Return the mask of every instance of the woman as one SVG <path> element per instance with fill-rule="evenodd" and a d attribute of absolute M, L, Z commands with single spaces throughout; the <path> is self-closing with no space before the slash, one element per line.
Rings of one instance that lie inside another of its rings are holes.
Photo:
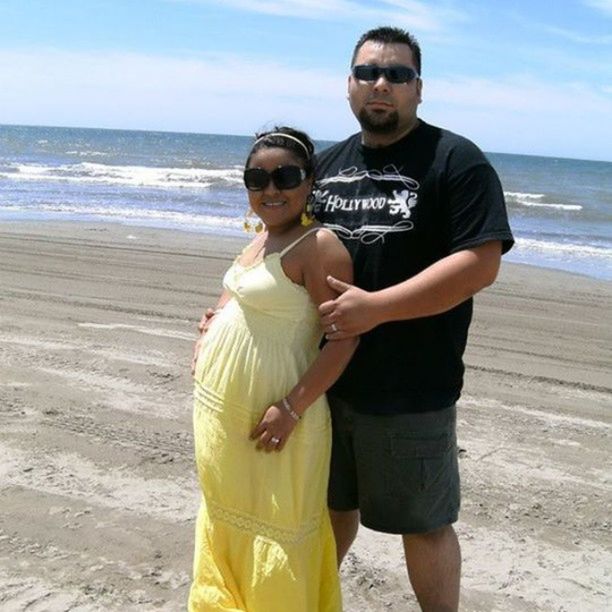
<path fill-rule="evenodd" d="M 308 212 L 313 179 L 313 144 L 304 133 L 284 127 L 258 136 L 248 157 L 244 177 L 251 209 L 259 217 L 262 230 L 237 258 L 224 277 L 224 291 L 196 348 L 194 428 L 197 466 L 203 496 L 197 522 L 193 581 L 189 602 L 190 611 L 307 612 L 340 612 L 341 606 L 334 540 L 325 503 L 330 451 L 330 421 L 324 393 L 339 376 L 356 348 L 356 340 L 334 341 L 319 349 L 322 333 L 316 306 L 336 296 L 326 283 L 327 274 L 352 282 L 351 258 L 334 234 L 313 220 Z"/>

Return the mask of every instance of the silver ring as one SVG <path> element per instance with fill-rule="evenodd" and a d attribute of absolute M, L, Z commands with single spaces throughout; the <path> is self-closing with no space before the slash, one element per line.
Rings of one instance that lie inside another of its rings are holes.
<path fill-rule="evenodd" d="M 334 333 L 338 332 L 339 330 L 336 325 L 335 323 L 331 323 L 331 328 Z"/>
<path fill-rule="evenodd" d="M 278 437 L 272 436 L 270 439 L 271 442 L 275 444 L 279 444 L 281 440 Z"/>

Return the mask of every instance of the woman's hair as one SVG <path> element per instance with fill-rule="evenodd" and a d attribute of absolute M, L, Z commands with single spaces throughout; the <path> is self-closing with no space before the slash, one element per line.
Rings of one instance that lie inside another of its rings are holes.
<path fill-rule="evenodd" d="M 256 134 L 254 143 L 246 160 L 245 167 L 248 167 L 252 156 L 258 151 L 265 148 L 282 148 L 288 150 L 303 162 L 303 167 L 308 177 L 313 174 L 314 166 L 314 145 L 309 136 L 305 133 L 290 127 L 280 126 L 268 131 Z"/>

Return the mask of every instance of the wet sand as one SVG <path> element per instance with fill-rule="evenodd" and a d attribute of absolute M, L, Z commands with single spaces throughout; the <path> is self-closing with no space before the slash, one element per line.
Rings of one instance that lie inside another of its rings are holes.
<path fill-rule="evenodd" d="M 191 387 L 189 367 L 196 323 L 204 307 L 215 303 L 223 273 L 243 243 L 217 236 L 84 223 L 3 223 L 0 228 L 0 604 L 2 611 L 184 610 L 190 580 L 193 528 L 198 499 L 191 434 Z M 612 284 L 526 266 L 504 264 L 497 283 L 477 297 L 469 347 L 465 391 L 459 406 L 459 438 L 463 494 L 461 519 L 457 526 L 463 550 L 462 611 L 598 611 L 611 607 L 612 575 L 610 435 L 612 428 Z M 341 572 L 346 612 L 418 610 L 408 586 L 399 539 L 363 529 Z"/>

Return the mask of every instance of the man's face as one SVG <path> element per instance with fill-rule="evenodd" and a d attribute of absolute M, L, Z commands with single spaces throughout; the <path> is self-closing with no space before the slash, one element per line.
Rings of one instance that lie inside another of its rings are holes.
<path fill-rule="evenodd" d="M 348 94 L 351 108 L 361 125 L 364 132 L 373 136 L 377 135 L 386 138 L 401 135 L 415 125 L 417 107 L 421 100 L 422 81 L 418 77 L 407 83 L 390 83 L 383 74 L 375 81 L 358 80 L 351 74 L 348 81 Z M 397 66 L 407 66 L 416 69 L 410 47 L 402 43 L 385 44 L 368 40 L 359 50 L 355 60 L 355 65 L 376 65 L 380 67 Z"/>

